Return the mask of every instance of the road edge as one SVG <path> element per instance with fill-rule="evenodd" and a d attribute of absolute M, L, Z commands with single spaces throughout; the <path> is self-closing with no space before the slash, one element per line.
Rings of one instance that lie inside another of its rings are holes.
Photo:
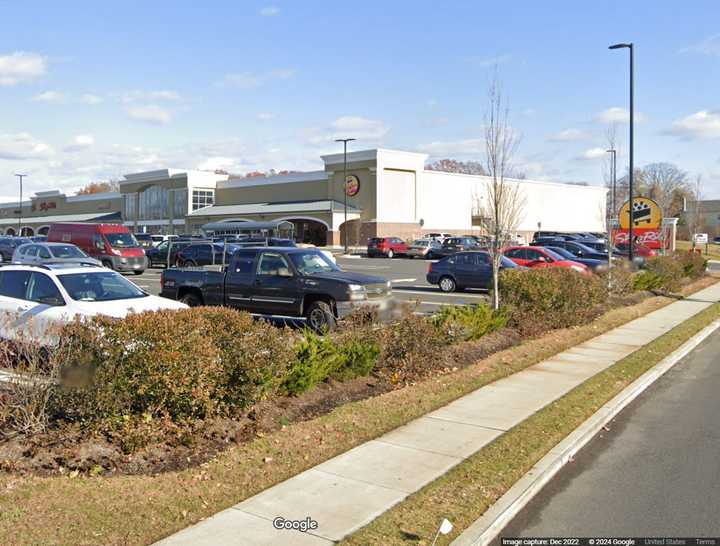
<path fill-rule="evenodd" d="M 457 538 L 452 542 L 450 546 L 486 546 L 496 538 L 502 530 L 543 488 L 589 441 L 626 407 L 649 387 L 720 327 L 720 318 L 704 328 L 629 385 L 603 406 L 569 435 L 555 446 L 522 477 L 495 503 Z"/>

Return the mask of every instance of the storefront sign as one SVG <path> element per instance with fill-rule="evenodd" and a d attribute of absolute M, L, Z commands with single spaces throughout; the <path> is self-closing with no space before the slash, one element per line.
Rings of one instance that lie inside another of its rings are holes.
<path fill-rule="evenodd" d="M 38 209 L 43 212 L 47 211 L 51 209 L 56 209 L 56 203 L 51 201 L 47 202 L 41 202 L 39 203 L 33 202 L 30 209 L 34 212 L 38 210 Z"/>
<path fill-rule="evenodd" d="M 346 195 L 351 197 L 357 195 L 359 191 L 360 185 L 359 178 L 355 175 L 348 175 L 346 179 L 345 185 L 345 189 Z"/>
<path fill-rule="evenodd" d="M 634 197 L 632 207 L 632 215 L 633 231 L 637 228 L 656 229 L 660 228 L 662 221 L 662 211 L 656 202 L 651 199 L 643 197 Z M 624 230 L 629 229 L 631 220 L 630 209 L 630 204 L 627 200 L 620 209 L 619 216 L 620 228 Z"/>

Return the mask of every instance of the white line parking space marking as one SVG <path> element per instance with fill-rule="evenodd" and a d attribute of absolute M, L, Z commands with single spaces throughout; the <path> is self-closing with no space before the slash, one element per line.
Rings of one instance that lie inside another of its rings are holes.
<path fill-rule="evenodd" d="M 374 266 L 350 264 L 342 264 L 342 268 L 351 269 L 361 269 L 376 270 L 380 270 L 391 269 L 391 267 L 389 266 Z"/>
<path fill-rule="evenodd" d="M 487 297 L 482 293 L 467 293 L 461 294 L 453 293 L 433 292 L 416 290 L 397 289 L 392 293 L 396 296 L 402 294 L 418 294 L 426 296 L 436 296 L 443 297 L 460 298 L 481 299 Z"/>
<path fill-rule="evenodd" d="M 410 282 L 414 282 L 418 279 L 414 278 L 408 278 L 404 279 L 391 279 L 391 283 L 397 283 Z"/>

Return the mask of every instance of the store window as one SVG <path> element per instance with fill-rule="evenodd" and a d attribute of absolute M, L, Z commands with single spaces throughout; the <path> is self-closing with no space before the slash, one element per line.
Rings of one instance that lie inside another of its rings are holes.
<path fill-rule="evenodd" d="M 192 198 L 192 211 L 194 211 L 214 204 L 214 189 L 193 189 Z"/>

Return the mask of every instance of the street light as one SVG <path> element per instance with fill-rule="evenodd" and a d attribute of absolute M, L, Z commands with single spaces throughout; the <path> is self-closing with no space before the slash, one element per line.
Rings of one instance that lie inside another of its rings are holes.
<path fill-rule="evenodd" d="M 18 230 L 18 236 L 22 236 L 22 229 L 21 225 L 22 221 L 22 210 L 23 188 L 23 178 L 29 175 L 26 174 L 15 173 L 15 176 L 19 178 L 19 190 L 20 188 L 19 197 L 19 207 Z"/>
<path fill-rule="evenodd" d="M 629 101 L 629 197 L 629 228 L 628 237 L 629 243 L 628 247 L 629 251 L 629 259 L 632 264 L 633 258 L 633 194 L 634 172 L 634 75 L 634 48 L 633 43 L 619 43 L 609 46 L 609 49 L 618 49 L 625 48 L 629 49 L 630 56 L 629 61 L 630 78 Z"/>
<path fill-rule="evenodd" d="M 336 139 L 335 142 L 343 142 L 344 148 L 344 166 L 343 183 L 344 207 L 344 224 L 345 229 L 344 246 L 344 251 L 346 255 L 348 252 L 348 237 L 347 214 L 347 207 L 348 209 L 347 200 L 347 146 L 348 142 L 357 140 L 353 138 L 347 138 L 343 139 Z"/>

